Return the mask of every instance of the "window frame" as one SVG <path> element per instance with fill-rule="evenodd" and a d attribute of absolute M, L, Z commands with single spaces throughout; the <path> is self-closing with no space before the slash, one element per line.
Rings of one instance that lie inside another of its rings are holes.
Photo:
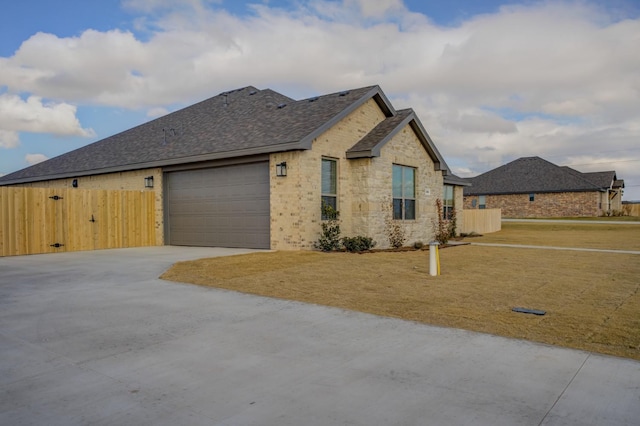
<path fill-rule="evenodd" d="M 338 211 L 338 159 L 327 157 L 321 157 L 321 164 L 321 219 L 326 220 L 330 219 L 324 214 L 324 207 L 325 203 L 334 208 L 334 210 Z M 334 165 L 330 171 L 332 175 L 329 179 L 329 186 L 334 188 L 327 188 L 330 190 L 326 192 L 324 175 L 325 171 L 324 165 L 330 163 Z M 327 200 L 333 200 L 327 204 Z M 333 189 L 334 192 L 328 192 Z"/>
<path fill-rule="evenodd" d="M 478 208 L 481 209 L 486 209 L 486 195 L 479 195 L 478 198 Z"/>
<path fill-rule="evenodd" d="M 442 209 L 442 218 L 445 220 L 450 220 L 452 216 L 453 212 L 455 208 L 455 186 L 446 184 L 443 186 Z M 447 198 L 447 189 L 450 189 L 450 193 L 451 197 Z"/>
<path fill-rule="evenodd" d="M 393 219 L 398 220 L 411 221 L 416 220 L 417 188 L 416 182 L 417 172 L 417 168 L 409 166 L 393 163 L 392 166 L 392 211 Z M 404 173 L 411 169 L 411 193 L 405 192 L 407 181 Z M 396 171 L 400 171 L 400 182 L 396 182 Z M 399 185 L 400 194 L 396 193 Z"/>

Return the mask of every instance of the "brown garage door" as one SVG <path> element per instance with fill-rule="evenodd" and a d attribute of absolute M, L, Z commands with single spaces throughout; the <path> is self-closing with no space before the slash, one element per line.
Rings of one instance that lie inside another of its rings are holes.
<path fill-rule="evenodd" d="M 268 162 L 246 164 L 195 170 L 172 172 L 166 174 L 167 220 L 167 242 L 172 245 L 207 246 L 249 248 L 270 248 L 269 181 L 269 173 Z"/>

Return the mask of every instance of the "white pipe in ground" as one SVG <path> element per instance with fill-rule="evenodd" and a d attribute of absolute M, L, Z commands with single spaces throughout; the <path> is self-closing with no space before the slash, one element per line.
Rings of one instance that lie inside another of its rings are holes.
<path fill-rule="evenodd" d="M 439 244 L 436 240 L 429 243 L 429 256 L 430 260 L 429 267 L 430 275 L 435 276 L 439 274 L 438 258 L 437 253 Z"/>

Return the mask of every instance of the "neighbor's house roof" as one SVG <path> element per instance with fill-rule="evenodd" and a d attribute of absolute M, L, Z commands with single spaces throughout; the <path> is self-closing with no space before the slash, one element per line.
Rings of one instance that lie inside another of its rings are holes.
<path fill-rule="evenodd" d="M 70 152 L 16 172 L 0 177 L 0 185 L 12 184 L 125 171 L 276 152 L 310 149 L 313 140 L 370 99 L 375 101 L 387 118 L 346 153 L 348 158 L 374 157 L 380 155 L 380 148 L 407 124 L 411 126 L 435 164 L 436 170 L 442 170 L 445 176 L 450 175 L 449 168 L 412 109 L 396 111 L 378 85 L 344 91 L 297 101 L 269 89 L 261 90 L 249 86 L 240 89 L 229 91 Z"/>
<path fill-rule="evenodd" d="M 574 192 L 586 192 L 605 191 L 611 188 L 616 180 L 615 172 L 611 171 L 603 172 L 583 173 L 568 167 L 558 166 L 539 157 L 523 157 L 480 175 L 469 179 L 473 186 L 464 189 L 464 195 L 493 195 L 533 193 Z"/>

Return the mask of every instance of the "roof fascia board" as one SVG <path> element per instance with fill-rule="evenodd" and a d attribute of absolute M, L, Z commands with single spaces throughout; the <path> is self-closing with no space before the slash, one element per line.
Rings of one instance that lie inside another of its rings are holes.
<path fill-rule="evenodd" d="M 387 116 L 392 116 L 396 114 L 396 111 L 383 93 L 379 86 L 376 85 L 359 99 L 350 104 L 349 106 L 319 127 L 299 141 L 300 149 L 306 149 L 308 150 L 312 148 L 312 143 L 315 139 L 335 125 L 370 99 L 373 98 Z"/>
<path fill-rule="evenodd" d="M 444 176 L 443 181 L 444 184 L 446 184 L 458 186 L 462 186 L 469 187 L 473 185 L 469 182 L 462 179 L 458 179 L 454 178 L 450 175 L 446 175 L 448 176 Z"/>
<path fill-rule="evenodd" d="M 357 151 L 347 152 L 346 158 L 351 159 L 371 157 L 376 157 L 380 156 L 381 148 L 408 124 L 409 124 L 434 163 L 434 167 L 435 171 L 443 171 L 443 175 L 447 176 L 449 169 L 443 158 L 435 146 L 424 128 L 419 121 L 414 111 L 410 111 L 412 112 L 403 120 L 386 136 L 370 150 L 366 151 Z"/>
<path fill-rule="evenodd" d="M 257 154 L 259 155 L 254 155 L 238 157 L 230 157 L 222 159 L 199 162 L 183 163 L 171 166 L 166 166 L 162 167 L 163 173 L 179 171 L 202 169 L 227 166 L 269 161 L 269 154 Z"/>
<path fill-rule="evenodd" d="M 383 111 L 387 117 L 395 116 L 397 113 L 395 109 L 389 100 L 381 89 L 377 84 L 374 88 L 378 91 L 373 97 Z"/>
<path fill-rule="evenodd" d="M 411 123 L 412 126 L 415 126 L 414 130 L 427 150 L 427 151 L 433 160 L 435 164 L 435 169 L 443 172 L 443 175 L 446 176 L 450 169 L 446 163 L 443 156 L 441 155 L 417 116 L 412 110 L 413 121 Z"/>
<path fill-rule="evenodd" d="M 17 184 L 37 182 L 78 177 L 97 175 L 162 167 L 173 166 L 181 164 L 225 159 L 278 152 L 297 150 L 301 149 L 296 142 L 270 146 L 215 153 L 188 157 L 183 157 L 144 163 L 136 163 L 132 164 L 85 171 L 48 175 L 4 181 L 0 181 L 0 186 L 5 186 Z"/>
<path fill-rule="evenodd" d="M 411 113 L 403 120 L 390 132 L 379 142 L 375 146 L 369 150 L 346 152 L 346 158 L 351 159 L 361 158 L 376 157 L 380 157 L 381 148 L 388 142 L 413 119 L 415 114 Z"/>

